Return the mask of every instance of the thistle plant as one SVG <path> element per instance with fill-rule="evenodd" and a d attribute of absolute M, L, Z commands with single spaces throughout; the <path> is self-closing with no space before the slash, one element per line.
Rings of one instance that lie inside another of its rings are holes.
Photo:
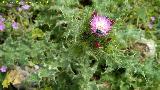
<path fill-rule="evenodd" d="M 0 72 L 1 89 L 13 89 L 13 88 L 30 90 L 34 89 L 51 90 L 133 90 L 131 89 L 140 90 L 138 89 L 147 90 L 160 90 L 160 76 L 159 78 L 160 71 L 159 67 L 160 53 L 159 28 L 160 24 L 159 15 L 158 16 L 160 1 L 158 0 L 141 0 L 137 1 L 131 0 L 58 0 L 46 0 L 48 1 L 40 0 L 33 0 L 30 2 L 19 1 L 19 2 L 14 1 L 12 2 L 5 0 L 0 2 Z M 150 22 L 155 25 L 151 29 L 147 26 Z"/>

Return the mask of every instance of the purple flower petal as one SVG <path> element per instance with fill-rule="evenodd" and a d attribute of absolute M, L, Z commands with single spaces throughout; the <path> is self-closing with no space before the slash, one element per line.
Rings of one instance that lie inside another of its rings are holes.
<path fill-rule="evenodd" d="M 1 20 L 0 23 L 0 31 L 3 31 L 5 28 L 5 26 L 3 22 Z"/>
<path fill-rule="evenodd" d="M 17 22 L 13 22 L 12 25 L 13 29 L 18 29 L 18 23 Z"/>
<path fill-rule="evenodd" d="M 7 71 L 7 67 L 6 66 L 2 66 L 0 69 L 1 72 L 6 72 Z"/>
<path fill-rule="evenodd" d="M 22 8 L 23 10 L 27 10 L 31 7 L 30 6 L 26 4 L 27 5 L 23 5 Z"/>

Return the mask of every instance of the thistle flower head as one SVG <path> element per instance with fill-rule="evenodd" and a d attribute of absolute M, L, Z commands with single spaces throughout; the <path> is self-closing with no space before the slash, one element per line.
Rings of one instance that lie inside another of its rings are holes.
<path fill-rule="evenodd" d="M 114 24 L 113 20 L 109 19 L 108 17 L 99 15 L 95 12 L 92 14 L 92 17 L 90 23 L 91 28 L 91 32 L 99 36 L 106 36 L 109 32 L 111 29 L 113 24 Z"/>

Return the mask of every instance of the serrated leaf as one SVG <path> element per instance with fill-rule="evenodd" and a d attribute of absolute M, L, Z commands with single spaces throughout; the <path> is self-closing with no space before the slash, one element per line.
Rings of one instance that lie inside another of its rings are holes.
<path fill-rule="evenodd" d="M 39 38 L 43 38 L 45 34 L 44 33 L 41 29 L 37 28 L 36 27 L 33 31 L 32 29 L 32 38 L 34 39 Z"/>

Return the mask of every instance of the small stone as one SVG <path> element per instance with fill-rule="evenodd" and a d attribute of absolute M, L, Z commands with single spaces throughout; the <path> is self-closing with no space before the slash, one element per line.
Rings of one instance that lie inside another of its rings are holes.
<path fill-rule="evenodd" d="M 40 67 L 37 65 L 34 66 L 35 70 L 39 70 Z"/>

